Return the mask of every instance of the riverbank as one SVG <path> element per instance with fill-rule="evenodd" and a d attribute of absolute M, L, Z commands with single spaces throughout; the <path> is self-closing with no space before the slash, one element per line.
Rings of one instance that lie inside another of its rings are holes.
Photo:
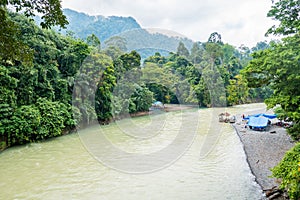
<path fill-rule="evenodd" d="M 173 104 L 166 104 L 163 106 L 165 107 L 158 111 L 167 112 L 180 111 L 189 109 L 198 108 L 198 106 L 193 105 L 189 105 Z M 149 115 L 153 114 L 153 111 L 145 111 L 143 112 L 139 112 L 131 114 L 129 115 L 132 117 L 136 117 Z"/>
<path fill-rule="evenodd" d="M 284 195 L 278 189 L 279 184 L 280 184 L 279 180 L 269 177 L 273 174 L 270 170 L 278 164 L 286 153 L 286 151 L 293 147 L 295 144 L 291 138 L 287 133 L 285 128 L 277 126 L 273 122 L 269 128 L 265 131 L 255 131 L 245 127 L 246 121 L 242 121 L 241 116 L 235 116 L 238 120 L 233 125 L 240 139 L 243 144 L 249 166 L 252 172 L 256 178 L 257 183 L 259 184 L 266 195 L 270 199 L 284 199 Z"/>

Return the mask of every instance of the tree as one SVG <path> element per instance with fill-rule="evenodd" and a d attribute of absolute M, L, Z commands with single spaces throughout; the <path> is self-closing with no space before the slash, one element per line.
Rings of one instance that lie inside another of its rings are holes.
<path fill-rule="evenodd" d="M 2 147 L 25 143 L 44 139 L 61 135 L 63 131 L 67 131 L 72 129 L 76 122 L 72 118 L 72 108 L 70 104 L 72 97 L 72 88 L 73 84 L 72 80 L 89 50 L 86 44 L 61 35 L 49 30 L 43 30 L 23 15 L 15 13 L 8 13 L 9 20 L 17 27 L 19 34 L 15 41 L 22 41 L 22 44 L 32 51 L 32 61 L 31 66 L 15 58 L 8 59 L 0 65 L 0 129 L 0 142 Z M 20 48 L 12 47 L 19 50 L 20 52 Z"/>
<path fill-rule="evenodd" d="M 145 65 L 147 63 L 155 63 L 159 65 L 160 66 L 161 66 L 166 63 L 167 59 L 158 52 L 157 51 L 154 55 L 149 57 L 144 60 Z"/>
<path fill-rule="evenodd" d="M 205 44 L 206 55 L 207 59 L 209 56 L 210 62 L 212 62 L 217 65 L 220 65 L 222 62 L 223 53 L 221 45 L 217 43 L 215 43 L 209 42 Z"/>
<path fill-rule="evenodd" d="M 274 91 L 273 95 L 265 101 L 269 109 L 277 105 L 281 105 L 281 117 L 293 121 L 293 126 L 287 130 L 294 139 L 300 139 L 300 69 L 299 61 L 300 59 L 300 49 L 299 45 L 300 41 L 300 0 L 276 0 L 268 14 L 268 16 L 280 21 L 279 27 L 274 26 L 269 29 L 267 34 L 271 34 L 289 36 L 282 39 L 282 41 L 277 43 L 273 42 L 268 49 L 256 52 L 253 55 L 253 59 L 243 72 L 249 83 L 249 86 L 255 87 L 265 85 L 269 85 Z M 273 170 L 273 176 L 281 179 L 281 187 L 286 189 L 291 199 L 299 199 L 300 190 L 299 179 L 300 174 L 299 163 L 299 142 L 293 149 L 286 153 L 285 157 L 283 159 Z"/>
<path fill-rule="evenodd" d="M 21 33 L 18 26 L 9 18 L 7 13 L 6 10 L 5 10 L 0 7 L 0 62 L 3 64 L 7 65 L 12 63 L 15 61 L 21 61 L 27 64 L 31 63 L 33 58 L 33 53 L 31 49 L 27 46 L 24 43 L 20 38 L 21 38 Z"/>
<path fill-rule="evenodd" d="M 62 8 L 60 0 L 36 0 L 32 1 L 22 0 L 3 0 L 1 1 L 0 2 L 0 11 L 1 13 L 5 12 L 6 8 L 8 5 L 14 7 L 17 12 L 22 11 L 26 17 L 31 17 L 35 16 L 36 12 L 42 14 L 42 19 L 43 21 L 39 24 L 44 28 L 49 28 L 52 26 L 57 25 L 63 27 L 65 27 L 68 23 L 67 19 L 66 18 L 63 14 Z M 0 21 L 4 21 L 7 17 L 8 16 L 0 14 Z"/>
<path fill-rule="evenodd" d="M 267 16 L 279 21 L 281 23 L 276 27 L 275 25 L 270 28 L 267 32 L 266 35 L 270 34 L 281 35 L 288 35 L 300 32 L 300 1 L 298 0 L 273 0 L 273 5 L 271 9 L 268 13 Z"/>
<path fill-rule="evenodd" d="M 118 36 L 114 36 L 110 38 L 104 42 L 107 48 L 108 47 L 113 47 L 111 46 L 119 48 L 120 50 L 126 52 L 127 50 L 127 42 L 125 38 Z"/>
<path fill-rule="evenodd" d="M 94 34 L 91 35 L 86 38 L 86 42 L 87 44 L 96 48 L 100 50 L 101 48 L 101 43 L 98 37 Z"/>
<path fill-rule="evenodd" d="M 3 64 L 12 63 L 16 61 L 21 61 L 25 63 L 31 63 L 33 57 L 32 52 L 22 41 L 20 38 L 21 34 L 18 27 L 15 22 L 11 20 L 8 14 L 7 6 L 14 7 L 17 12 L 21 11 L 27 17 L 33 17 L 37 13 L 42 14 L 43 21 L 39 24 L 44 28 L 50 28 L 51 26 L 58 25 L 64 28 L 68 23 L 66 17 L 63 13 L 60 0 L 36 0 L 32 1 L 22 0 L 2 0 L 0 3 L 0 60 Z"/>
<path fill-rule="evenodd" d="M 191 50 L 190 59 L 193 64 L 198 64 L 202 61 L 204 50 L 202 46 L 199 46 L 201 45 L 197 42 L 195 42 L 195 44 L 194 42 Z"/>
<path fill-rule="evenodd" d="M 211 43 L 216 43 L 223 44 L 222 40 L 221 39 L 221 34 L 220 34 L 216 32 L 212 32 L 214 33 L 211 33 L 210 37 L 208 38 L 208 42 Z"/>
<path fill-rule="evenodd" d="M 143 75 L 142 77 L 142 81 L 144 82 L 151 92 L 153 92 L 155 100 L 160 101 L 164 103 L 170 103 L 171 99 L 175 96 L 173 92 L 172 91 L 174 84 L 178 81 L 178 77 L 177 77 L 171 73 L 169 69 L 166 67 L 160 67 L 158 64 L 150 62 L 146 62 L 143 67 L 142 70 Z M 150 61 L 151 59 L 153 57 L 150 57 Z"/>
<path fill-rule="evenodd" d="M 228 104 L 231 105 L 236 105 L 244 103 L 246 103 L 246 102 L 248 95 L 248 90 L 247 83 L 241 75 L 236 75 L 234 79 L 231 79 L 229 82 L 231 83 L 227 86 L 228 100 Z"/>
<path fill-rule="evenodd" d="M 180 41 L 178 46 L 177 49 L 177 54 L 181 56 L 185 56 L 183 57 L 187 58 L 189 57 L 189 52 L 187 48 L 185 47 L 184 43 Z"/>
<path fill-rule="evenodd" d="M 278 104 L 284 109 L 289 119 L 295 122 L 295 127 L 297 127 L 300 122 L 300 112 L 299 108 L 300 102 L 300 74 L 299 76 L 300 67 L 299 63 L 300 53 L 299 45 L 300 41 L 300 35 L 296 34 L 295 36 L 282 39 L 282 43 L 275 43 L 271 44 L 271 48 L 266 50 L 257 52 L 253 54 L 253 59 L 243 72 L 248 81 L 249 87 L 257 87 L 265 85 L 269 85 L 274 91 L 273 95 L 265 101 L 270 109 Z M 294 137 L 299 139 L 300 135 L 298 131 L 291 133 Z"/>
<path fill-rule="evenodd" d="M 138 85 L 139 84 L 134 84 L 135 90 L 130 99 L 134 106 L 130 107 L 129 112 L 130 113 L 145 111 L 148 111 L 152 104 L 153 100 L 153 94 L 147 87 Z"/>
<path fill-rule="evenodd" d="M 130 70 L 134 68 L 140 68 L 141 62 L 140 64 L 141 60 L 141 56 L 135 51 L 131 51 L 130 53 L 126 53 L 120 56 L 120 61 L 121 59 L 123 63 L 123 67 L 127 70 L 126 71 Z"/>
<path fill-rule="evenodd" d="M 277 178 L 281 178 L 282 182 L 280 186 L 281 189 L 287 189 L 288 194 L 291 199 L 298 200 L 300 197 L 300 143 L 297 143 L 293 148 L 286 153 L 284 157 L 277 166 L 275 166 L 272 170 L 272 176 Z"/>
<path fill-rule="evenodd" d="M 255 47 L 254 46 L 251 50 L 252 52 L 262 50 L 269 48 L 269 43 L 268 45 L 267 41 L 260 41 L 262 42 L 258 42 Z"/>

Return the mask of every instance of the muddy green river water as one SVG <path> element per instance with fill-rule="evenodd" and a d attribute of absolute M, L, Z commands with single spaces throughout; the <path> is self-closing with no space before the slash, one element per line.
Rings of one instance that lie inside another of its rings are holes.
<path fill-rule="evenodd" d="M 235 199 L 239 200 L 248 199 L 259 199 L 263 197 L 261 189 L 256 183 L 247 163 L 242 144 L 234 129 L 228 124 L 222 124 L 217 121 L 217 114 L 224 111 L 224 107 L 215 109 L 193 109 L 166 113 L 123 120 L 104 126 L 95 125 L 75 133 L 42 142 L 9 148 L 0 154 L 0 199 L 51 199 L 55 200 L 64 199 L 158 199 L 166 200 L 177 199 L 197 200 L 202 199 Z M 234 114 L 242 114 L 243 112 L 264 109 L 264 104 L 252 104 L 226 108 L 227 112 Z"/>

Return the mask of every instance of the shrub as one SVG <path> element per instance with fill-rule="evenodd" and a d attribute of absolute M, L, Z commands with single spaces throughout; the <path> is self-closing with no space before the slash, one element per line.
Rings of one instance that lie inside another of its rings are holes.
<path fill-rule="evenodd" d="M 35 140 L 36 139 L 36 135 L 38 135 L 38 128 L 40 125 L 41 118 L 39 110 L 33 105 L 28 105 L 30 106 L 22 106 L 16 109 L 13 116 L 12 116 L 6 129 L 7 130 L 8 138 L 8 145 L 10 146 L 16 144 L 22 144 L 30 142 Z"/>
<path fill-rule="evenodd" d="M 288 193 L 290 198 L 296 200 L 300 198 L 300 143 L 297 143 L 292 149 L 287 152 L 281 162 L 276 166 L 272 169 L 273 177 L 279 178 L 283 179 L 282 180 L 280 187 L 282 189 L 286 189 Z"/>

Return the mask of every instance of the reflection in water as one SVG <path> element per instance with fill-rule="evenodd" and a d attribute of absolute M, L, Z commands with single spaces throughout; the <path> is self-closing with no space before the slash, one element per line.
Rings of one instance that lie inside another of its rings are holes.
<path fill-rule="evenodd" d="M 0 199 L 198 199 L 262 199 L 262 193 L 258 185 L 254 182 L 254 178 L 249 169 L 242 146 L 232 127 L 227 124 L 214 123 L 215 113 L 219 113 L 219 109 L 202 109 L 185 111 L 199 117 L 199 125 L 196 136 L 187 151 L 172 164 L 154 172 L 138 174 L 124 173 L 106 166 L 97 160 L 85 147 L 76 133 L 50 140 L 46 142 L 30 144 L 9 149 L 0 154 Z M 178 133 L 179 120 L 182 115 L 178 112 L 164 114 L 166 122 L 160 132 L 152 137 L 144 139 L 138 139 L 122 132 L 126 124 L 122 122 L 101 127 L 107 139 L 116 147 L 126 152 L 144 154 L 149 154 L 160 150 L 171 144 Z M 251 104 L 225 109 L 230 113 L 239 113 L 264 108 L 263 104 Z M 149 123 L 149 117 L 133 118 L 131 123 L 140 124 L 145 124 Z M 213 142 L 207 140 L 212 132 L 211 130 L 222 130 Z M 99 127 L 92 127 L 83 131 L 88 135 L 97 131 Z M 210 144 L 213 148 L 206 149 Z M 115 158 L 118 155 L 109 155 Z M 107 150 L 107 154 L 113 153 Z M 206 151 L 205 155 L 200 151 Z"/>

